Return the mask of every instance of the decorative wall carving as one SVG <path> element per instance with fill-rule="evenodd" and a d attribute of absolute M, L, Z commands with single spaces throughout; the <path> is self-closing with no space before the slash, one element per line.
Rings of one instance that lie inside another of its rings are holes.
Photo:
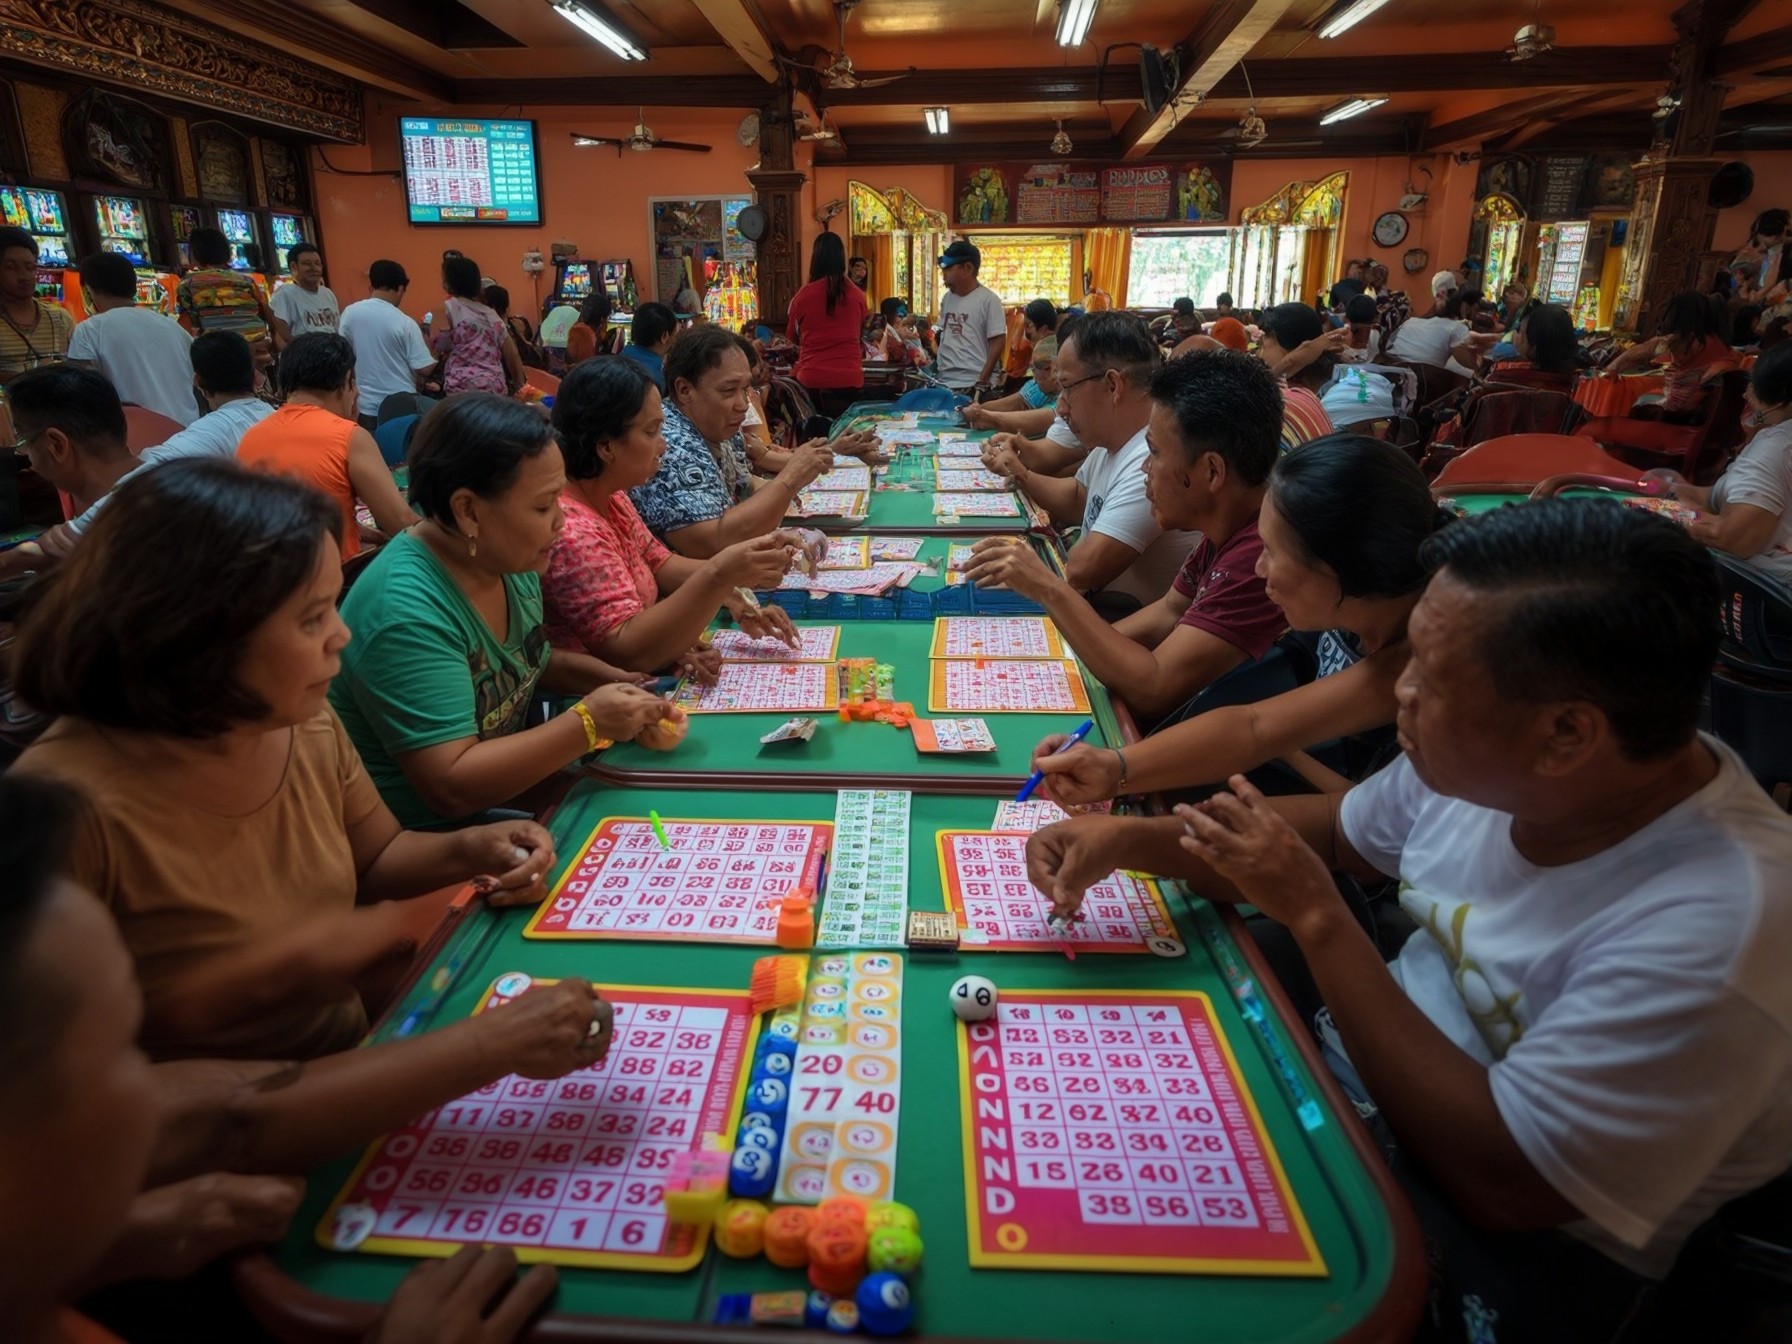
<path fill-rule="evenodd" d="M 282 142 L 258 138 L 268 205 L 277 210 L 303 212 L 308 206 L 302 152 Z"/>
<path fill-rule="evenodd" d="M 237 205 L 250 204 L 251 143 L 248 137 L 219 122 L 196 123 L 192 129 L 199 183 L 199 195 L 204 199 Z"/>
<path fill-rule="evenodd" d="M 64 110 L 69 100 L 61 91 L 18 81 L 14 86 L 31 177 L 47 180 L 66 181 L 72 176 L 62 148 L 60 129 Z"/>
<path fill-rule="evenodd" d="M 93 87 L 71 101 L 63 116 L 63 147 L 77 177 L 125 188 L 156 191 L 164 190 L 168 151 L 165 119 L 143 104 Z"/>
<path fill-rule="evenodd" d="M 197 177 L 190 143 L 188 122 L 183 118 L 174 117 L 169 122 L 178 173 L 177 194 L 188 199 L 198 196 Z"/>
<path fill-rule="evenodd" d="M 137 0 L 0 0 L 0 51 L 28 61 L 153 92 L 340 141 L 358 143 L 365 139 L 364 106 L 360 87 L 345 78 L 192 17 Z"/>

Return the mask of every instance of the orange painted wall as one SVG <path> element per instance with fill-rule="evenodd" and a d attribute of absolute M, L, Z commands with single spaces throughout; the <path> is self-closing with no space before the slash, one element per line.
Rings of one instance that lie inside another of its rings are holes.
<path fill-rule="evenodd" d="M 1761 151 L 1735 156 L 1751 166 L 1755 175 L 1755 188 L 1749 199 L 1740 206 L 1718 212 L 1713 245 L 1717 249 L 1736 249 L 1747 243 L 1750 225 L 1761 211 L 1775 207 L 1792 208 L 1792 161 L 1792 151 Z"/>

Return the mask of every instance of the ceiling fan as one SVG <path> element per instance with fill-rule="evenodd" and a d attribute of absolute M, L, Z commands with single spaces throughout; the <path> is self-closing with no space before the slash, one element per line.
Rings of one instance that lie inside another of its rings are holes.
<path fill-rule="evenodd" d="M 803 129 L 797 138 L 801 141 L 816 142 L 827 145 L 837 145 L 840 140 L 840 133 L 828 124 L 825 112 L 818 123 L 801 122 Z"/>
<path fill-rule="evenodd" d="M 835 0 L 839 39 L 839 49 L 825 54 L 830 58 L 825 66 L 817 67 L 809 63 L 778 56 L 779 60 L 797 69 L 814 70 L 826 89 L 835 91 L 873 88 L 891 83 L 915 73 L 915 66 L 902 74 L 868 79 L 858 74 L 846 49 L 846 23 L 848 14 L 861 0 Z"/>
<path fill-rule="evenodd" d="M 1223 133 L 1233 139 L 1236 148 L 1249 149 L 1261 144 L 1268 136 L 1268 125 L 1258 114 L 1255 103 L 1254 90 L 1249 80 L 1248 71 L 1241 60 L 1240 68 L 1246 83 L 1250 102 L 1247 112 L 1241 116 L 1238 125 Z"/>
<path fill-rule="evenodd" d="M 690 152 L 711 153 L 711 146 L 663 139 L 656 137 L 644 121 L 644 109 L 638 109 L 637 122 L 631 134 L 622 138 L 595 136 L 573 133 L 572 138 L 576 147 L 616 146 L 619 158 L 623 148 L 639 152 L 646 152 L 656 149 L 666 149 Z"/>

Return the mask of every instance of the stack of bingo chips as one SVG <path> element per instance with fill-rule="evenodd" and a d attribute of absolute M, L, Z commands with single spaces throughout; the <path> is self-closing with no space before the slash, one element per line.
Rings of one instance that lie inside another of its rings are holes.
<path fill-rule="evenodd" d="M 758 1200 L 733 1200 L 718 1215 L 715 1241 L 724 1254 L 744 1258 L 760 1253 L 782 1269 L 806 1268 L 813 1291 L 727 1295 L 720 1300 L 716 1320 L 723 1324 L 797 1323 L 795 1303 L 802 1300 L 801 1324 L 843 1334 L 861 1330 L 879 1337 L 900 1334 L 914 1321 L 914 1302 L 908 1282 L 919 1268 L 923 1250 L 916 1216 L 907 1206 L 887 1201 L 869 1204 L 853 1196 L 827 1199 L 814 1208 L 792 1205 L 768 1211 Z"/>
<path fill-rule="evenodd" d="M 737 1199 L 761 1200 L 769 1195 L 776 1182 L 790 1095 L 790 1081 L 796 1050 L 794 1017 L 780 1014 L 758 1040 L 729 1176 L 729 1191 Z"/>

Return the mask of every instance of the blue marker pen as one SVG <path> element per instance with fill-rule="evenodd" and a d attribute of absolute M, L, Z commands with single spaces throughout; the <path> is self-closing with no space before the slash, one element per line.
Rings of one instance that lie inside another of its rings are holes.
<path fill-rule="evenodd" d="M 1084 721 L 1052 754 L 1060 754 L 1083 741 L 1093 728 L 1093 718 Z M 1043 779 L 1043 771 L 1035 768 L 1015 798 L 1016 803 L 1027 801 Z"/>

